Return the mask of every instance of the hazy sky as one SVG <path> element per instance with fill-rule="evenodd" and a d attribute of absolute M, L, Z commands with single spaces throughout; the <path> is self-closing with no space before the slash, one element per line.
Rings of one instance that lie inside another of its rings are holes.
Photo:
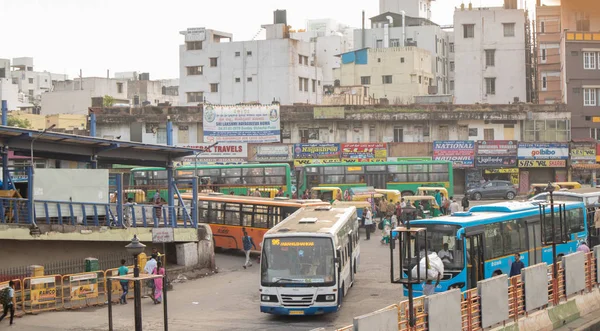
<path fill-rule="evenodd" d="M 150 72 L 151 79 L 168 78 L 178 78 L 178 45 L 184 42 L 179 32 L 189 27 L 203 27 L 234 33 L 234 41 L 252 39 L 260 29 L 260 25 L 272 23 L 274 9 L 287 9 L 288 23 L 296 29 L 304 28 L 307 19 L 332 18 L 342 23 L 357 27 L 361 26 L 361 11 L 365 9 L 367 18 L 378 15 L 378 0 L 370 0 L 358 2 L 339 0 L 221 0 L 215 1 L 202 0 L 0 0 L 0 58 L 11 58 L 25 56 L 33 56 L 35 69 L 68 74 L 71 79 L 82 69 L 84 76 L 106 76 L 106 70 L 110 69 L 111 73 L 122 71 Z M 433 21 L 442 25 L 451 25 L 453 8 L 460 5 L 461 0 L 436 0 L 433 5 Z M 501 6 L 504 0 L 472 0 L 474 6 Z M 527 0 L 530 7 L 536 0 Z M 520 5 L 526 0 L 519 0 Z"/>

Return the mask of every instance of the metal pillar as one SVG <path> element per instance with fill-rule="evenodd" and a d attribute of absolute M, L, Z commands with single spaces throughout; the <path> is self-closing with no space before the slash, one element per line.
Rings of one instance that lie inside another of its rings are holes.
<path fill-rule="evenodd" d="M 167 199 L 168 209 L 168 217 L 170 218 L 170 222 L 172 227 L 176 227 L 176 222 L 174 208 L 174 185 L 176 185 L 174 181 L 174 175 L 173 162 L 170 160 L 166 169 L 167 173 L 168 189 L 168 195 Z"/>
<path fill-rule="evenodd" d="M 117 212 L 118 224 L 119 226 L 123 226 L 123 195 L 122 178 L 122 174 L 118 173 L 116 175 L 115 173 L 115 178 L 117 190 L 116 203 L 117 201 Z"/>
<path fill-rule="evenodd" d="M 168 146 L 172 146 L 174 145 L 173 138 L 173 127 L 172 122 L 168 116 L 168 118 L 166 126 L 167 140 L 167 144 Z"/>
<path fill-rule="evenodd" d="M 192 179 L 192 195 L 193 193 L 191 207 L 192 208 L 191 213 L 192 220 L 194 227 L 198 228 L 198 215 L 197 211 L 198 211 L 197 205 L 198 201 L 198 177 L 194 176 Z"/>
<path fill-rule="evenodd" d="M 7 120 L 8 122 L 8 113 L 7 100 L 2 100 L 1 102 L 2 120 L 2 124 L 3 126 L 7 126 L 8 125 Z"/>
<path fill-rule="evenodd" d="M 97 155 L 93 155 L 91 158 L 90 164 L 92 169 L 98 169 L 98 166 Z"/>
<path fill-rule="evenodd" d="M 95 113 L 91 113 L 90 116 L 90 136 L 92 137 L 96 137 L 96 115 Z"/>
<path fill-rule="evenodd" d="M 134 282 L 134 311 L 135 327 L 135 331 L 142 331 L 142 323 L 141 300 L 141 284 L 139 279 L 135 279 Z M 140 273 L 138 262 L 138 256 L 137 253 L 134 257 L 134 278 L 139 278 Z"/>
<path fill-rule="evenodd" d="M 33 165 L 31 165 L 27 168 L 28 184 L 28 215 L 29 221 L 28 223 L 32 224 L 37 227 L 37 225 L 35 221 L 34 198 L 34 176 Z"/>

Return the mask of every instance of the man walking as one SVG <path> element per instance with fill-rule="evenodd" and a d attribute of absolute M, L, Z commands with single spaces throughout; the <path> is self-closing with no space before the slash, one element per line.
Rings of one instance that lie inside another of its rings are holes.
<path fill-rule="evenodd" d="M 520 262 L 520 255 L 521 254 L 517 253 L 515 255 L 515 261 L 512 263 L 510 271 L 509 277 L 514 277 L 512 276 L 520 275 L 523 268 L 525 268 L 524 264 L 521 260 Z"/>
<path fill-rule="evenodd" d="M 454 197 L 451 197 L 451 201 L 449 208 L 450 214 L 453 214 L 459 212 L 460 205 L 459 207 L 459 205 L 456 201 Z"/>
<path fill-rule="evenodd" d="M 256 188 L 252 195 L 252 196 L 256 197 L 260 197 L 262 196 L 260 191 L 259 188 Z"/>
<path fill-rule="evenodd" d="M 363 211 L 363 214 L 365 214 L 365 223 L 366 236 L 366 240 L 370 240 L 371 229 L 373 224 L 372 215 L 372 214 L 369 208 L 365 208 Z"/>
<path fill-rule="evenodd" d="M 246 270 L 247 266 L 252 266 L 252 263 L 250 259 L 250 253 L 252 248 L 257 249 L 257 248 L 252 239 L 247 233 L 245 228 L 242 228 L 243 234 L 242 242 L 243 244 L 243 249 L 245 253 L 246 258 L 245 263 L 243 266 L 244 270 L 245 268 Z"/>
<path fill-rule="evenodd" d="M 462 200 L 462 204 L 461 202 L 464 211 L 468 211 L 469 209 L 469 199 L 467 195 L 468 194 L 465 194 Z"/>
<path fill-rule="evenodd" d="M 10 325 L 13 325 L 14 312 L 15 312 L 13 303 L 14 299 L 14 281 L 10 280 L 9 283 L 9 287 L 2 290 L 0 294 L 0 298 L 2 302 L 3 308 L 3 313 L 0 317 L 0 322 L 5 318 L 10 310 Z"/>
<path fill-rule="evenodd" d="M 154 271 L 157 266 L 157 255 L 152 253 L 151 258 L 151 259 L 147 261 L 145 265 L 144 270 L 146 274 L 153 274 Z M 152 279 L 147 282 L 147 286 L 152 289 L 152 294 L 151 298 L 154 298 L 155 291 L 154 282 Z"/>
<path fill-rule="evenodd" d="M 120 298 L 120 304 L 127 304 L 128 285 L 129 285 L 128 281 L 124 280 L 121 280 L 120 283 L 123 292 Z M 121 261 L 121 265 L 118 269 L 118 275 L 121 276 L 125 276 L 128 274 L 129 268 L 125 265 L 127 260 L 123 259 Z"/>

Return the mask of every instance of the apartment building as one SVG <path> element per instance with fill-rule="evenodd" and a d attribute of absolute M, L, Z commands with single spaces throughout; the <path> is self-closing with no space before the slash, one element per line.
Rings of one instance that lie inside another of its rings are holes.
<path fill-rule="evenodd" d="M 561 64 L 560 47 L 562 31 L 561 30 L 561 6 L 538 6 L 536 10 L 536 48 L 537 52 L 536 56 L 537 70 L 537 101 L 541 104 L 548 104 L 562 102 L 561 83 Z"/>

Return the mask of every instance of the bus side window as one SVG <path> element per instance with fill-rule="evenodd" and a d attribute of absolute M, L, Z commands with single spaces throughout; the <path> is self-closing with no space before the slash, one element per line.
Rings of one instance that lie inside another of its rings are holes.
<path fill-rule="evenodd" d="M 242 226 L 249 227 L 253 226 L 252 225 L 253 210 L 253 206 L 251 205 L 242 205 Z"/>
<path fill-rule="evenodd" d="M 565 213 L 567 214 L 566 218 L 569 223 L 568 224 L 568 233 L 569 235 L 575 233 L 581 232 L 584 231 L 584 225 L 582 211 L 582 210 L 578 208 L 576 209 L 570 210 Z"/>
<path fill-rule="evenodd" d="M 254 215 L 254 222 L 253 226 L 259 228 L 267 228 L 268 226 L 268 217 L 269 207 L 265 206 L 256 206 L 256 211 Z"/>

